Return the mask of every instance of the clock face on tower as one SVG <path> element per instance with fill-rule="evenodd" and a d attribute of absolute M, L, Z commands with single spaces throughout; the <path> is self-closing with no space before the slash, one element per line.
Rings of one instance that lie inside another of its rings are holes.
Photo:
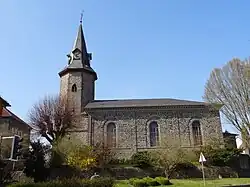
<path fill-rule="evenodd" d="M 81 56 L 81 52 L 78 50 L 74 52 L 73 55 L 73 59 L 75 60 L 79 60 Z"/>

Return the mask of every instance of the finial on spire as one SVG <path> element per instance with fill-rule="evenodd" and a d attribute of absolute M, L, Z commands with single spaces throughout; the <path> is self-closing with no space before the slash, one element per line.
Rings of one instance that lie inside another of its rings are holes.
<path fill-rule="evenodd" d="M 83 16 L 83 12 L 85 11 L 82 10 L 80 18 L 80 24 L 82 24 Z"/>

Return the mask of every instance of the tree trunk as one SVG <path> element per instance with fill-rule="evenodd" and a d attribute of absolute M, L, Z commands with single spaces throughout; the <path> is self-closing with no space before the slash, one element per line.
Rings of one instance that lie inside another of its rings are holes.
<path fill-rule="evenodd" d="M 46 139 L 51 145 L 53 142 L 53 141 L 46 133 L 42 135 L 45 139 L 46 137 Z"/>
<path fill-rule="evenodd" d="M 168 180 L 170 177 L 169 173 L 167 169 L 165 169 L 164 174 L 165 172 L 165 176 Z"/>

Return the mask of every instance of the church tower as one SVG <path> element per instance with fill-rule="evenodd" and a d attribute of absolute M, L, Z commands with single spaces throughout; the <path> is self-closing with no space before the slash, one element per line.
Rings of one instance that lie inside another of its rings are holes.
<path fill-rule="evenodd" d="M 95 92 L 95 82 L 97 79 L 97 75 L 95 71 L 91 67 L 90 62 L 92 59 L 91 53 L 88 53 L 84 37 L 82 25 L 82 20 L 79 26 L 77 35 L 74 44 L 72 51 L 67 55 L 68 59 L 68 63 L 66 67 L 59 73 L 60 79 L 60 95 L 66 97 L 74 107 L 74 111 L 78 114 L 81 114 L 86 104 L 94 100 Z"/>

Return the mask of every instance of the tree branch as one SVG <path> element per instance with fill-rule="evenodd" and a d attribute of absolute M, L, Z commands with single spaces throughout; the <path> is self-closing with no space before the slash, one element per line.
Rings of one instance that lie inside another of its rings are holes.
<path fill-rule="evenodd" d="M 68 131 L 73 128 L 74 128 L 77 120 L 75 113 L 71 110 L 72 106 L 67 100 L 61 97 L 57 96 L 45 96 L 44 98 L 34 105 L 32 109 L 29 114 L 30 124 L 35 127 L 39 127 L 37 128 L 40 129 L 40 134 L 44 137 L 51 143 L 65 136 L 67 131 Z"/>

